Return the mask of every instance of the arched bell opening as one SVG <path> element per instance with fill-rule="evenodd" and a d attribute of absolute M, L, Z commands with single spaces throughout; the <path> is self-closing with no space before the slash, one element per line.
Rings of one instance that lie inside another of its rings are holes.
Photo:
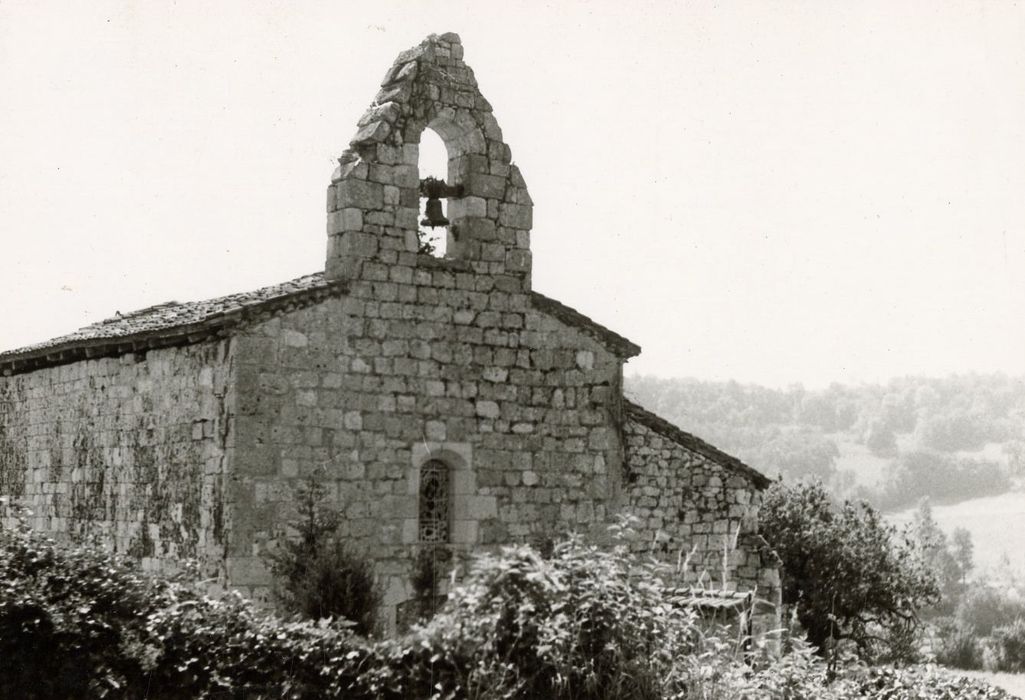
<path fill-rule="evenodd" d="M 420 187 L 418 228 L 419 252 L 429 254 L 435 257 L 446 257 L 449 249 L 450 222 L 447 217 L 448 202 L 446 197 L 430 197 L 430 187 L 424 187 L 425 182 L 446 182 L 449 170 L 449 152 L 440 135 L 430 128 L 425 128 L 421 134 L 419 145 L 419 157 L 418 168 Z"/>
<path fill-rule="evenodd" d="M 487 171 L 487 145 L 482 133 L 467 115 L 449 108 L 436 106 L 431 109 L 426 124 L 413 122 L 406 132 L 408 138 L 416 139 L 418 145 L 417 158 L 420 205 L 418 223 L 418 237 L 421 242 L 428 241 L 430 246 L 421 246 L 421 252 L 429 252 L 437 257 L 460 259 L 467 257 L 462 243 L 461 226 L 466 220 L 486 216 L 482 199 L 470 197 L 466 187 L 476 171 Z"/>

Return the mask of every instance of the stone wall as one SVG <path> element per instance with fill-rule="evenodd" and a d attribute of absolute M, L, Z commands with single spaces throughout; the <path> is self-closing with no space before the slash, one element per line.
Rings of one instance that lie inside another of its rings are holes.
<path fill-rule="evenodd" d="M 73 363 L 0 378 L 0 494 L 32 509 L 31 524 L 37 529 L 59 535 L 97 535 L 114 550 L 138 556 L 147 569 L 158 569 L 178 556 L 204 559 L 208 575 L 217 575 L 227 528 L 221 485 L 227 458 L 230 341 L 221 341 Z"/>
<path fill-rule="evenodd" d="M 602 530 L 620 482 L 621 446 L 617 426 L 620 360 L 594 339 L 530 307 L 528 297 L 487 288 L 487 277 L 425 255 L 406 282 L 354 282 L 349 294 L 260 323 L 237 338 L 238 407 L 232 492 L 233 526 L 228 565 L 232 583 L 257 596 L 270 583 L 258 554 L 294 514 L 293 492 L 310 475 L 325 483 L 334 506 L 344 510 L 344 535 L 375 559 L 386 582 L 386 605 L 393 606 L 410 598 L 413 561 L 427 544 L 418 542 L 419 467 L 429 459 L 440 459 L 450 470 L 452 495 L 451 538 L 444 548 L 450 553 L 500 544 L 555 538 L 571 530 Z"/>
<path fill-rule="evenodd" d="M 779 559 L 758 533 L 758 515 L 765 478 L 744 467 L 732 469 L 702 453 L 713 449 L 637 406 L 630 406 L 624 426 L 626 461 L 624 466 L 627 504 L 623 510 L 637 517 L 642 535 L 633 542 L 634 551 L 653 555 L 679 564 L 679 583 L 693 587 L 726 590 L 753 591 L 760 602 L 759 610 L 772 616 L 780 601 Z"/>
<path fill-rule="evenodd" d="M 357 550 L 372 558 L 385 587 L 385 620 L 394 621 L 397 606 L 416 597 L 412 582 L 415 564 L 424 552 L 451 568 L 465 552 L 516 542 L 547 542 L 574 530 L 602 539 L 614 514 L 626 510 L 642 519 L 638 550 L 665 556 L 688 552 L 683 582 L 726 585 L 779 597 L 774 562 L 757 534 L 758 475 L 635 407 L 623 407 L 622 364 L 640 348 L 530 288 L 531 198 L 455 36 L 442 34 L 399 56 L 343 157 L 328 190 L 328 252 L 324 277 L 312 275 L 265 294 L 241 295 L 238 309 L 223 299 L 190 311 L 193 329 L 226 338 L 38 369 L 0 379 L 0 490 L 30 503 L 35 526 L 53 533 L 98 533 L 115 548 L 141 556 L 151 569 L 180 556 L 204 558 L 212 574 L 258 598 L 272 583 L 261 556 L 295 516 L 295 489 L 310 477 L 325 485 L 330 505 L 343 513 L 342 533 Z M 424 128 L 436 129 L 449 149 L 449 183 L 463 188 L 449 203 L 449 242 L 444 259 L 419 252 L 417 233 L 419 197 L 418 142 Z M 439 542 L 425 541 L 420 529 L 421 468 L 432 459 L 443 464 L 448 495 L 447 535 Z M 141 328 L 134 338 L 141 343 L 151 331 Z M 210 336 L 182 334 L 175 342 Z"/>

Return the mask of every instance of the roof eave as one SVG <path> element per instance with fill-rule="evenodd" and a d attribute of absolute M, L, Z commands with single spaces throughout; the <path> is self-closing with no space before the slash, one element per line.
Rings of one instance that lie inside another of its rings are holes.
<path fill-rule="evenodd" d="M 535 309 L 547 313 L 558 320 L 581 331 L 601 344 L 618 357 L 625 360 L 640 354 L 641 350 L 640 346 L 565 304 L 536 291 L 530 292 L 531 302 Z"/>
<path fill-rule="evenodd" d="M 772 480 L 760 472 L 733 456 L 726 453 L 700 438 L 683 430 L 656 414 L 629 400 L 624 400 L 624 405 L 629 416 L 641 424 L 670 439 L 687 449 L 694 451 L 712 461 L 749 479 L 762 491 L 772 484 Z"/>
<path fill-rule="evenodd" d="M 82 360 L 121 356 L 130 353 L 169 347 L 189 345 L 212 339 L 230 336 L 243 324 L 262 314 L 283 312 L 311 304 L 332 296 L 346 293 L 349 287 L 343 282 L 333 282 L 314 289 L 303 290 L 256 302 L 246 304 L 226 312 L 215 313 L 197 322 L 106 338 L 78 339 L 55 345 L 8 353 L 0 356 L 0 375 L 9 376 L 48 367 L 68 364 Z"/>

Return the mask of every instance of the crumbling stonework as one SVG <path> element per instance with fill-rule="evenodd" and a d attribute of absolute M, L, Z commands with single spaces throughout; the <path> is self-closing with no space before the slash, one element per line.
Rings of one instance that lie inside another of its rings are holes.
<path fill-rule="evenodd" d="M 777 566 L 757 535 L 758 492 L 767 482 L 759 473 L 622 399 L 622 365 L 641 350 L 628 340 L 530 288 L 532 203 L 488 103 L 479 92 L 457 36 L 446 33 L 400 55 L 345 153 L 328 189 L 328 247 L 325 272 L 246 294 L 190 304 L 168 304 L 110 320 L 38 346 L 0 356 L 0 490 L 33 506 L 35 526 L 58 533 L 98 533 L 119 550 L 137 553 L 153 566 L 184 556 L 197 557 L 224 583 L 261 597 L 271 582 L 261 555 L 295 515 L 294 490 L 304 479 L 317 478 L 343 516 L 343 535 L 373 560 L 385 590 L 385 613 L 394 622 L 397 608 L 415 599 L 415 566 L 425 551 L 438 561 L 458 561 L 459 554 L 507 543 L 549 541 L 573 530 L 601 537 L 616 514 L 632 513 L 641 519 L 640 549 L 666 557 L 692 551 L 680 583 L 722 586 L 778 596 Z M 448 245 L 444 259 L 419 252 L 417 233 L 420 195 L 417 146 L 425 127 L 438 131 L 449 152 L 449 185 L 462 193 L 449 199 Z M 441 522 L 424 522 L 427 498 Z"/>
<path fill-rule="evenodd" d="M 490 285 L 507 294 L 527 291 L 530 287 L 531 262 L 529 236 L 532 223 L 532 201 L 487 100 L 480 94 L 472 70 L 462 61 L 463 49 L 457 35 L 443 33 L 400 55 L 382 82 L 381 90 L 363 117 L 328 190 L 328 252 L 326 270 L 327 278 L 408 282 L 407 268 L 417 268 L 419 201 L 419 141 L 425 127 L 438 132 L 448 150 L 448 184 L 464 188 L 462 196 L 449 200 L 447 258 L 468 263 L 466 270 L 489 275 Z"/>

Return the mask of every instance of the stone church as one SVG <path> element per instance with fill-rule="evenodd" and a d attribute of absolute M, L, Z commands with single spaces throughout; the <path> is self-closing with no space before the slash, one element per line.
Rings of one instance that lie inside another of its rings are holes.
<path fill-rule="evenodd" d="M 294 487 L 313 476 L 343 515 L 342 530 L 358 550 L 372 558 L 383 587 L 386 620 L 412 600 L 415 563 L 424 551 L 450 555 L 509 543 L 551 541 L 573 530 L 600 538 L 619 513 L 636 516 L 641 532 L 633 547 L 680 563 L 680 586 L 703 591 L 706 601 L 756 598 L 767 612 L 779 598 L 778 560 L 758 534 L 760 494 L 769 480 L 745 464 L 623 398 L 623 364 L 641 351 L 636 344 L 531 287 L 532 200 L 491 109 L 464 60 L 459 36 L 444 33 L 398 55 L 327 187 L 327 253 L 324 271 L 247 293 L 197 302 L 167 303 L 114 317 L 39 345 L 0 353 L 0 497 L 29 506 L 34 528 L 61 535 L 97 535 L 112 548 L 138 557 L 150 571 L 171 568 L 177 558 L 198 558 L 208 576 L 253 596 L 265 595 L 271 582 L 261 553 L 295 515 Z M 442 258 L 424 251 L 418 234 L 423 196 L 430 208 L 447 199 L 446 251 Z M 449 154 L 447 182 L 419 179 L 419 141 L 425 128 L 440 134 Z"/>

